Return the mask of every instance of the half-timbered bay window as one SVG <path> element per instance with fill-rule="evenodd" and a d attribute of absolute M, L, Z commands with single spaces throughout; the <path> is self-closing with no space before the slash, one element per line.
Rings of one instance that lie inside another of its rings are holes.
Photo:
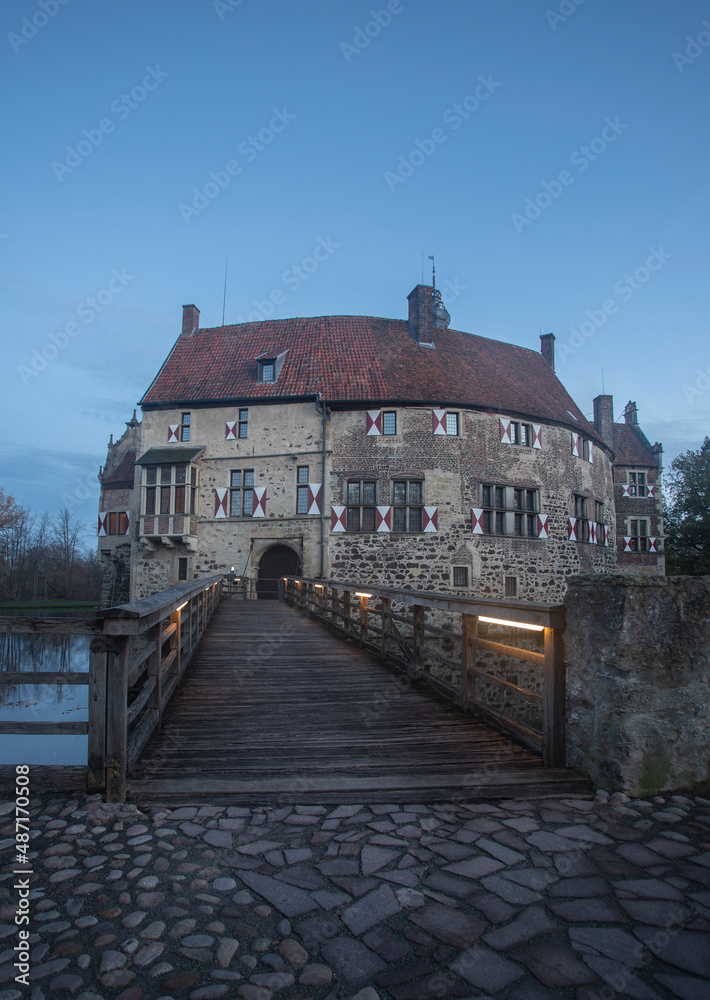
<path fill-rule="evenodd" d="M 197 467 L 184 464 L 177 465 L 150 465 L 145 468 L 144 483 L 143 514 L 147 515 L 196 514 Z"/>
<path fill-rule="evenodd" d="M 368 480 L 359 480 L 357 481 L 349 481 L 347 485 L 347 531 L 375 532 L 376 488 L 376 482 Z"/>
<path fill-rule="evenodd" d="M 230 498 L 229 517 L 251 517 L 253 513 L 254 487 L 254 469 L 245 469 L 243 470 L 232 470 L 230 476 Z"/>
<path fill-rule="evenodd" d="M 423 528 L 423 482 L 419 479 L 393 482 L 392 532 L 421 532 Z"/>

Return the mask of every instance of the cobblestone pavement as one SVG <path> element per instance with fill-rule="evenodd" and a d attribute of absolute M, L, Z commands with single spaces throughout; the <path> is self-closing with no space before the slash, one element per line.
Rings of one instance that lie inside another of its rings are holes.
<path fill-rule="evenodd" d="M 606 1000 L 610 998 L 708 1000 L 710 993 L 710 800 L 677 796 L 640 803 L 598 792 L 596 797 L 447 805 L 295 806 L 260 808 L 210 806 L 140 811 L 133 805 L 104 805 L 97 796 L 34 795 L 32 812 L 30 986 L 16 983 L 17 899 L 14 870 L 14 802 L 0 807 L 4 867 L 0 879 L 0 1000 L 76 997 L 80 1000 L 210 1000 L 214 998 L 348 1000 L 491 997 L 513 1000 Z"/>

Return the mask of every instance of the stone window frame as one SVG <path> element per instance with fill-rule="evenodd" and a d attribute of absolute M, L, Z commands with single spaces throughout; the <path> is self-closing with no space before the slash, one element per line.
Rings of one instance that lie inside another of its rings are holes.
<path fill-rule="evenodd" d="M 106 536 L 126 536 L 129 532 L 129 512 L 125 511 L 118 511 L 114 512 L 107 512 L 106 531 Z"/>
<path fill-rule="evenodd" d="M 424 492 L 424 476 L 405 477 L 401 476 L 391 479 L 392 487 L 391 491 L 392 503 L 391 532 L 399 534 L 418 534 L 423 532 L 423 510 L 425 501 Z M 419 499 L 410 503 L 410 486 L 416 483 L 419 487 Z M 397 487 L 405 484 L 404 502 L 396 500 Z M 404 511 L 404 527 L 396 527 L 396 522 L 401 520 L 401 515 L 397 517 L 397 512 Z"/>
<path fill-rule="evenodd" d="M 178 581 L 186 581 L 188 578 L 188 561 L 187 557 L 179 557 L 177 561 L 178 561 L 178 568 L 177 577 Z"/>
<path fill-rule="evenodd" d="M 237 435 L 237 439 L 246 439 L 248 436 L 248 408 L 238 408 Z"/>
<path fill-rule="evenodd" d="M 180 441 L 183 442 L 189 442 L 190 440 L 192 422 L 191 421 L 191 411 L 181 412 L 181 418 L 179 427 Z"/>
<path fill-rule="evenodd" d="M 518 446 L 532 448 L 533 432 L 532 423 L 524 421 L 519 421 L 511 420 L 510 424 L 511 432 L 511 443 Z M 525 441 L 521 440 L 525 436 Z"/>
<path fill-rule="evenodd" d="M 470 586 L 469 579 L 469 575 L 470 567 L 467 565 L 453 565 L 451 568 L 451 586 L 454 588 L 467 588 Z"/>
<path fill-rule="evenodd" d="M 397 436 L 398 432 L 398 425 L 399 421 L 398 416 L 398 411 L 390 409 L 385 411 L 384 408 L 381 412 L 382 430 L 382 436 L 393 437 Z M 385 425 L 387 416 L 393 418 L 394 425 L 394 429 L 389 431 L 385 429 Z"/>
<path fill-rule="evenodd" d="M 651 526 L 649 517 L 630 517 L 626 519 L 627 529 L 627 536 L 630 540 L 630 545 L 633 552 L 649 552 L 648 541 Z"/>
<path fill-rule="evenodd" d="M 506 573 L 503 577 L 503 596 L 506 598 L 515 598 L 519 597 L 520 589 L 519 575 Z"/>
<path fill-rule="evenodd" d="M 627 470 L 627 480 L 629 487 L 629 494 L 633 497 L 640 497 L 645 498 L 648 494 L 648 475 L 647 470 L 633 469 Z M 639 481 L 639 477 L 642 477 L 642 481 Z M 632 483 L 632 476 L 634 478 Z"/>
<path fill-rule="evenodd" d="M 310 466 L 297 466 L 296 473 L 296 515 L 302 515 L 307 514 L 309 509 L 309 489 L 308 485 L 309 481 L 310 470 Z M 305 477 L 302 475 L 305 471 Z"/>
<path fill-rule="evenodd" d="M 253 517 L 255 473 L 254 468 L 230 469 L 229 488 L 229 518 L 233 520 Z M 251 498 L 251 509 L 246 512 L 246 498 L 248 493 Z M 235 506 L 235 502 L 239 513 L 233 513 Z M 235 477 L 239 477 L 239 484 L 237 487 Z"/>
<path fill-rule="evenodd" d="M 346 533 L 374 533 L 376 529 L 376 516 L 378 481 L 375 475 L 370 476 L 348 477 L 345 483 Z M 365 486 L 372 486 L 372 500 L 365 501 Z M 350 487 L 358 486 L 358 502 L 351 502 L 351 497 L 354 495 Z M 362 526 L 367 522 L 367 527 Z"/>

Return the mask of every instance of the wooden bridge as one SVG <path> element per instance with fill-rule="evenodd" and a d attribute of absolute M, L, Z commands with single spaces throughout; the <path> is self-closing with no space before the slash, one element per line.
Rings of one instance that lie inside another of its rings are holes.
<path fill-rule="evenodd" d="M 504 605 L 458 597 L 373 588 L 364 593 L 349 584 L 289 579 L 281 589 L 285 602 L 221 599 L 221 580 L 185 586 L 106 612 L 95 642 L 91 665 L 88 787 L 105 789 L 108 799 L 158 803 L 375 802 L 469 801 L 488 798 L 566 795 L 588 791 L 588 782 L 564 766 L 563 665 L 559 655 L 560 609 L 512 602 Z M 486 611 L 507 616 L 494 628 L 509 636 L 530 627 L 538 628 L 516 646 L 496 640 L 496 631 L 484 638 Z M 531 679 L 526 687 L 509 677 L 512 660 L 520 661 Z"/>

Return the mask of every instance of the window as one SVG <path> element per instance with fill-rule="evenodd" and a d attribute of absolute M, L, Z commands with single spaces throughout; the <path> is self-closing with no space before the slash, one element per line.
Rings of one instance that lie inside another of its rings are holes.
<path fill-rule="evenodd" d="M 453 569 L 453 587 L 468 587 L 468 567 L 454 566 Z"/>
<path fill-rule="evenodd" d="M 309 475 L 309 467 L 302 466 L 297 468 L 297 514 L 307 514 L 309 507 L 309 491 L 308 487 Z"/>
<path fill-rule="evenodd" d="M 630 531 L 630 546 L 632 551 L 637 552 L 649 551 L 648 538 L 648 523 L 647 519 L 632 519 L 629 521 Z"/>
<path fill-rule="evenodd" d="M 375 528 L 376 482 L 367 480 L 349 481 L 347 485 L 347 531 L 353 531 L 374 532 Z"/>
<path fill-rule="evenodd" d="M 447 412 L 446 417 L 446 434 L 457 436 L 459 435 L 459 414 L 455 413 Z"/>
<path fill-rule="evenodd" d="M 187 580 L 188 566 L 188 562 L 187 558 L 178 558 L 178 580 Z"/>
<path fill-rule="evenodd" d="M 248 409 L 239 409 L 238 430 L 238 439 L 247 439 L 248 423 Z"/>
<path fill-rule="evenodd" d="M 518 597 L 518 578 L 514 576 L 504 576 L 504 597 Z"/>
<path fill-rule="evenodd" d="M 259 362 L 259 382 L 270 383 L 275 381 L 275 361 L 271 360 Z"/>
<path fill-rule="evenodd" d="M 190 441 L 191 415 L 188 411 L 181 414 L 180 439 L 181 441 L 186 442 Z"/>
<path fill-rule="evenodd" d="M 230 500 L 229 517 L 251 517 L 253 512 L 253 502 L 254 470 L 244 469 L 246 470 L 232 470 L 230 481 Z"/>
<path fill-rule="evenodd" d="M 396 427 L 396 411 L 383 411 L 382 416 L 382 435 L 396 435 L 397 432 Z"/>
<path fill-rule="evenodd" d="M 392 532 L 421 532 L 423 528 L 423 482 L 419 480 L 412 481 L 398 481 L 393 483 Z"/>
<path fill-rule="evenodd" d="M 600 501 L 594 501 L 595 510 L 596 532 L 596 541 L 598 545 L 606 546 L 606 528 L 604 520 L 604 503 Z"/>
<path fill-rule="evenodd" d="M 629 472 L 628 475 L 630 488 L 629 492 L 631 496 L 637 496 L 642 497 L 646 495 L 646 472 Z"/>
<path fill-rule="evenodd" d="M 506 534 L 506 488 L 504 487 L 484 484 L 482 488 L 483 530 L 484 534 L 495 534 L 502 535 Z"/>
<path fill-rule="evenodd" d="M 147 466 L 145 470 L 143 512 L 147 516 L 158 514 L 163 515 L 178 514 L 195 514 L 197 505 L 197 467 L 183 464 L 174 466 Z"/>
<path fill-rule="evenodd" d="M 107 535 L 126 535 L 128 532 L 128 514 L 125 512 L 117 512 L 108 514 L 107 531 Z"/>
<path fill-rule="evenodd" d="M 515 488 L 514 493 L 514 506 L 515 510 L 514 523 L 516 536 L 529 537 L 538 537 L 538 522 L 537 513 L 539 509 L 538 490 L 532 489 Z"/>
<path fill-rule="evenodd" d="M 510 431 L 512 443 L 517 445 L 531 447 L 533 439 L 531 424 L 511 421 L 511 431 Z"/>
<path fill-rule="evenodd" d="M 580 495 L 574 495 L 574 515 L 577 519 L 576 538 L 579 541 L 589 541 L 588 500 L 586 496 Z"/>

